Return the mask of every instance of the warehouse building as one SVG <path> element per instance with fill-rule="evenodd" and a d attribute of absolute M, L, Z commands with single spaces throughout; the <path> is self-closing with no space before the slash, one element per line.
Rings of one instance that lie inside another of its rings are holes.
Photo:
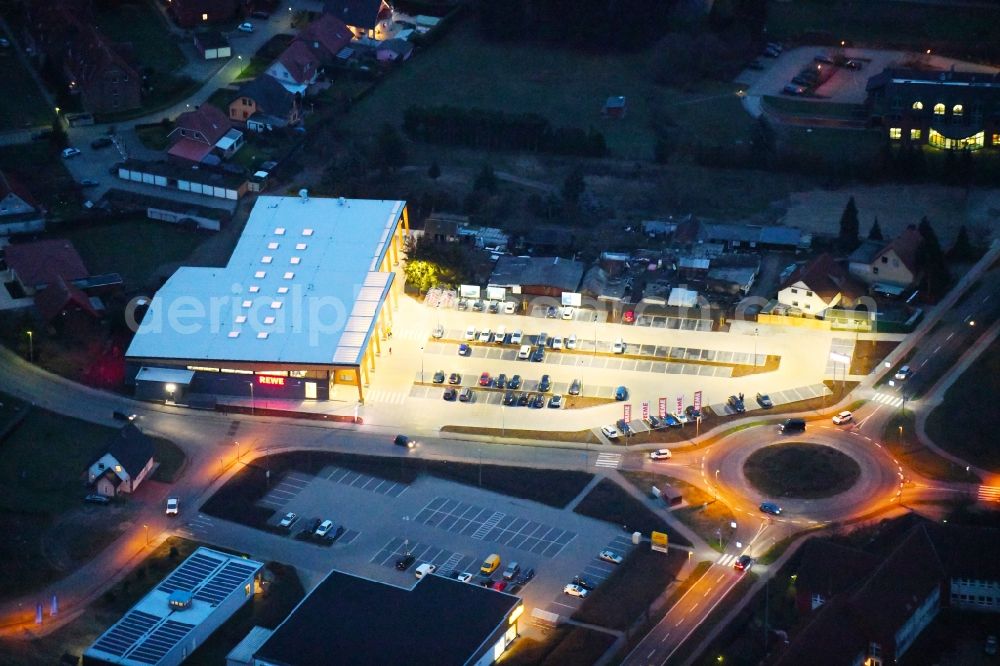
<path fill-rule="evenodd" d="M 193 396 L 237 395 L 258 398 L 328 400 L 336 384 L 355 387 L 360 401 L 384 339 L 391 334 L 392 315 L 405 279 L 395 273 L 409 226 L 405 201 L 310 198 L 303 189 L 299 197 L 260 196 L 226 267 L 178 269 L 154 296 L 126 353 L 127 375 L 140 399 L 185 402 Z"/>
<path fill-rule="evenodd" d="M 127 666 L 174 666 L 183 662 L 220 626 L 254 596 L 257 575 L 264 565 L 259 562 L 200 547 L 101 636 L 84 653 L 84 666 L 113 664 Z"/>

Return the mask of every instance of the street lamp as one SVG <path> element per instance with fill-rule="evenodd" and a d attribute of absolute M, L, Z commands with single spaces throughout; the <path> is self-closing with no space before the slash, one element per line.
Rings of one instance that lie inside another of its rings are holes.
<path fill-rule="evenodd" d="M 757 341 L 759 333 L 759 329 L 755 327 L 753 335 L 754 335 L 754 368 L 758 367 L 757 354 Z"/>
<path fill-rule="evenodd" d="M 251 402 L 251 414 L 253 417 L 255 408 L 254 389 L 254 381 L 248 382 L 250 390 Z"/>
<path fill-rule="evenodd" d="M 594 340 L 594 355 L 596 356 L 598 345 L 598 325 L 597 327 L 598 320 L 598 316 L 595 312 L 593 321 L 594 323 L 594 329 L 595 333 Z"/>
<path fill-rule="evenodd" d="M 424 350 L 424 346 L 420 346 L 421 358 L 421 380 L 420 380 L 423 385 L 424 382 L 424 358 L 423 354 Z"/>
<path fill-rule="evenodd" d="M 168 393 L 170 397 L 170 403 L 174 403 L 174 396 L 176 389 L 176 385 L 173 383 L 166 383 L 165 388 Z"/>
<path fill-rule="evenodd" d="M 239 462 L 240 458 L 240 452 L 239 443 L 238 441 L 234 441 L 235 446 L 236 450 L 236 461 Z"/>
<path fill-rule="evenodd" d="M 145 533 L 145 545 L 147 546 L 149 545 L 148 532 L 149 528 L 147 524 L 144 524 L 143 526 Z"/>
<path fill-rule="evenodd" d="M 33 331 L 29 330 L 28 329 L 27 334 L 29 342 L 29 362 L 33 363 Z"/>

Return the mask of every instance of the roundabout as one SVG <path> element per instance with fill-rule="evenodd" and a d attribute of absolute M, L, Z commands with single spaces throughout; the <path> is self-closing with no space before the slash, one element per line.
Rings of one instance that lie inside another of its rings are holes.
<path fill-rule="evenodd" d="M 765 495 L 777 499 L 791 498 L 796 499 L 821 499 L 834 496 L 850 489 L 860 476 L 861 468 L 855 460 L 832 447 L 802 442 L 792 442 L 771 445 L 757 450 L 748 458 L 744 466 L 744 473 L 752 485 Z"/>
<path fill-rule="evenodd" d="M 785 439 L 769 425 L 749 428 L 724 439 L 706 451 L 702 463 L 702 476 L 706 485 L 712 488 L 737 512 L 764 519 L 759 507 L 762 502 L 774 502 L 783 509 L 781 517 L 768 517 L 772 521 L 815 526 L 832 522 L 843 522 L 874 512 L 897 500 L 902 476 L 901 468 L 880 444 L 859 432 L 812 422 L 806 432 L 792 440 Z"/>

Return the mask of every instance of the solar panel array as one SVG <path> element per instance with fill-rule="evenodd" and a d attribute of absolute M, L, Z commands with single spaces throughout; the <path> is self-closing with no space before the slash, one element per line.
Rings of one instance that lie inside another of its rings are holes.
<path fill-rule="evenodd" d="M 194 625 L 178 622 L 171 620 L 166 620 L 159 626 L 128 655 L 130 659 L 148 664 L 156 664 L 193 629 Z"/>
<path fill-rule="evenodd" d="M 93 647 L 113 655 L 122 656 L 136 644 L 148 631 L 160 621 L 159 617 L 137 610 L 131 610 L 95 642 Z"/>
<path fill-rule="evenodd" d="M 197 600 L 205 601 L 214 606 L 219 604 L 246 581 L 256 570 L 255 566 L 233 561 L 228 561 L 225 566 L 200 587 L 193 597 Z"/>
<path fill-rule="evenodd" d="M 168 594 L 178 589 L 189 591 L 193 590 L 201 583 L 207 580 L 212 573 L 222 564 L 224 560 L 196 552 L 187 559 L 159 585 L 158 589 Z"/>

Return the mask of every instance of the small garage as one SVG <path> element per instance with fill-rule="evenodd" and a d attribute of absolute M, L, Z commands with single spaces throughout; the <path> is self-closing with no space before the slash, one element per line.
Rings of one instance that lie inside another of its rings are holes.
<path fill-rule="evenodd" d="M 220 32 L 212 31 L 194 33 L 194 45 L 198 51 L 205 60 L 211 60 L 231 57 L 231 48 L 226 37 Z"/>

